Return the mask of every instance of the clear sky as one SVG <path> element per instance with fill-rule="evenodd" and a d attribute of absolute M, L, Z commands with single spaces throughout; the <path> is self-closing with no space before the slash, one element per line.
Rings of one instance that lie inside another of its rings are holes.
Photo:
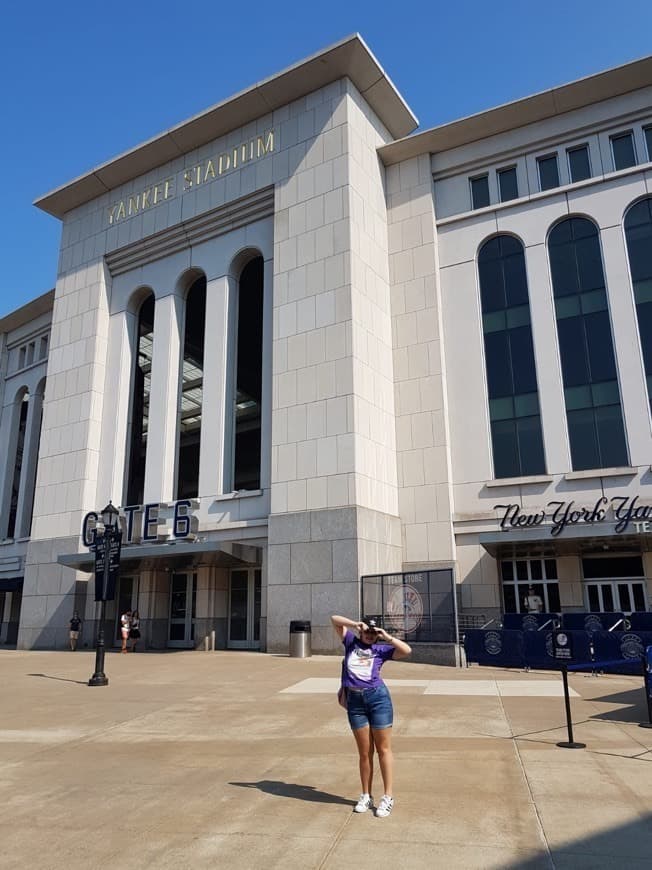
<path fill-rule="evenodd" d="M 550 0 L 541 4 L 527 0 L 396 2 L 357 0 L 320 2 L 208 2 L 204 0 L 115 0 L 99 3 L 88 0 L 24 0 L 4 4 L 0 19 L 0 257 L 0 316 L 51 289 L 55 285 L 60 231 L 59 221 L 33 207 L 32 200 L 120 153 L 356 31 L 360 32 L 419 120 L 422 130 L 652 53 L 652 0 Z"/>

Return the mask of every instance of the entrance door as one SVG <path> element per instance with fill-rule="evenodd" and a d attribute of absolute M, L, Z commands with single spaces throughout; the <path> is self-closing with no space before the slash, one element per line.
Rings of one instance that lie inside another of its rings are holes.
<path fill-rule="evenodd" d="M 229 611 L 229 629 L 228 644 L 229 648 L 250 649 L 260 649 L 261 578 L 261 569 L 253 569 L 240 569 L 231 571 L 230 580 Z"/>
<path fill-rule="evenodd" d="M 628 613 L 634 611 L 646 611 L 647 607 L 644 581 L 632 580 L 619 580 L 615 581 L 592 582 L 586 583 L 586 588 L 589 610 L 594 611 L 622 611 Z"/>
<path fill-rule="evenodd" d="M 181 648 L 194 648 L 194 624 L 196 600 L 196 574 L 186 573 L 180 573 L 171 575 L 169 624 L 168 631 L 168 647 Z"/>

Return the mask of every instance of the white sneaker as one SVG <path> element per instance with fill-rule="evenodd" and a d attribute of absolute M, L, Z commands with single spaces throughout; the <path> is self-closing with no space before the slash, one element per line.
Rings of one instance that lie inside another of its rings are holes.
<path fill-rule="evenodd" d="M 363 813 L 372 807 L 373 801 L 372 797 L 369 795 L 361 794 L 359 799 L 354 809 L 354 812 L 359 813 Z"/>
<path fill-rule="evenodd" d="M 389 816 L 393 808 L 394 804 L 394 799 L 390 796 L 384 794 L 376 810 L 376 817 L 385 817 Z"/>

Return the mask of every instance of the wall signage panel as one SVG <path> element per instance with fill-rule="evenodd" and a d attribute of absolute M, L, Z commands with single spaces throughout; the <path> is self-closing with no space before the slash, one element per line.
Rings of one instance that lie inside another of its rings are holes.
<path fill-rule="evenodd" d="M 504 511 L 499 524 L 503 531 L 543 526 L 549 528 L 551 536 L 559 536 L 566 529 L 575 525 L 601 523 L 606 521 L 615 523 L 614 531 L 618 534 L 626 532 L 644 533 L 652 531 L 652 505 L 643 505 L 638 503 L 638 496 L 617 496 L 609 499 L 605 497 L 598 499 L 592 507 L 577 506 L 575 501 L 550 501 L 542 511 L 531 513 L 524 511 L 518 503 L 494 505 L 494 509 Z"/>

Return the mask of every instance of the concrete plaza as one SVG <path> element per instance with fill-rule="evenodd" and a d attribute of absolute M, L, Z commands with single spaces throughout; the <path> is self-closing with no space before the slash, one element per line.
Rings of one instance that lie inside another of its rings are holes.
<path fill-rule="evenodd" d="M 384 670 L 395 702 L 396 808 L 389 819 L 351 813 L 359 788 L 355 750 L 345 717 L 335 698 L 340 659 L 320 656 L 305 660 L 247 652 L 173 652 L 162 654 L 107 654 L 108 687 L 90 688 L 85 684 L 93 670 L 94 653 L 0 651 L 2 714 L 0 721 L 0 868 L 64 868 L 195 868 L 278 868 L 303 870 L 375 865 L 402 868 L 650 868 L 652 852 L 652 733 L 637 726 L 647 716 L 641 678 L 572 675 L 575 738 L 588 744 L 585 750 L 564 750 L 555 745 L 566 736 L 559 675 L 473 668 L 462 670 L 405 662 L 389 663 Z M 374 793 L 382 794 L 379 778 Z"/>

